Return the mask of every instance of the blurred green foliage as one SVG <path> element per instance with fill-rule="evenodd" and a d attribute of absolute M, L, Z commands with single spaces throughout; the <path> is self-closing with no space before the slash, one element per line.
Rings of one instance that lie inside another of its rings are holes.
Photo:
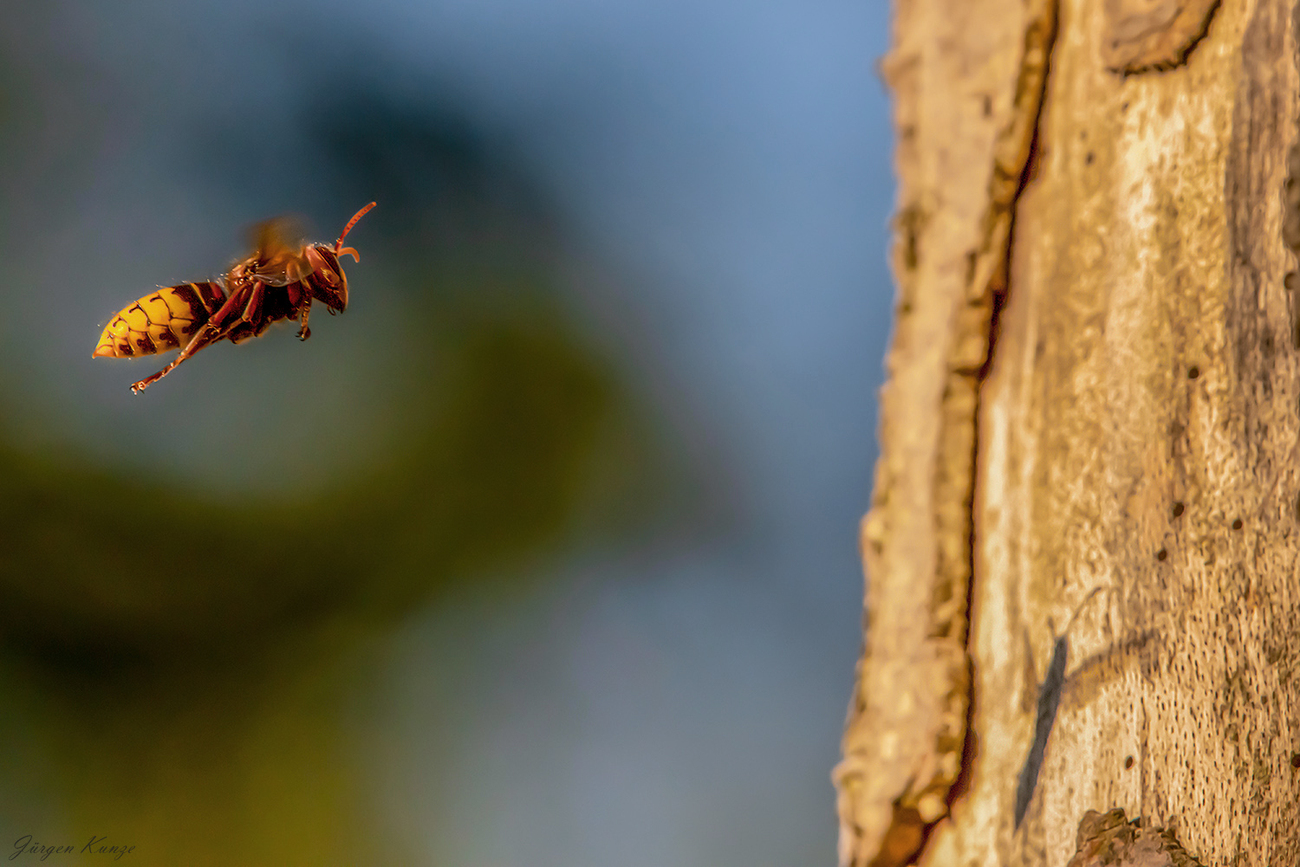
<path fill-rule="evenodd" d="M 371 471 L 307 502 L 216 502 L 196 491 L 118 475 L 67 455 L 33 455 L 0 448 L 0 515 L 10 539 L 0 565 L 0 586 L 9 614 L 0 624 L 0 635 L 14 651 L 94 669 L 174 654 L 239 635 L 245 645 L 292 623 L 345 609 L 387 616 L 409 610 L 453 578 L 496 568 L 559 531 L 579 503 L 601 435 L 618 430 L 618 394 L 609 373 L 556 314 L 540 315 L 535 308 L 528 316 L 464 314 L 454 328 L 433 328 L 428 353 L 410 357 L 410 375 L 431 385 L 409 392 L 403 445 L 373 462 Z"/>
<path fill-rule="evenodd" d="M 559 259 L 554 218 L 517 169 L 490 152 L 463 121 L 393 104 L 370 92 L 327 88 L 329 114 L 307 113 L 319 177 L 284 176 L 289 187 L 328 191 L 330 213 L 373 198 L 381 203 L 362 246 L 367 263 L 382 262 L 404 322 L 404 333 L 358 337 L 401 357 L 390 384 L 400 395 L 397 435 L 319 490 L 286 498 L 216 495 L 166 476 L 104 466 L 68 449 L 18 447 L 0 424 L 0 607 L 0 743 L 0 813 L 45 844 L 76 842 L 93 833 L 136 845 L 130 864 L 317 864 L 404 863 L 402 843 L 377 843 L 366 768 L 353 766 L 358 736 L 349 725 L 378 669 L 383 640 L 402 620 L 455 593 L 511 598 L 544 570 L 533 568 L 595 525 L 644 517 L 674 477 L 641 410 L 611 364 L 573 324 L 551 286 Z M 193 133 L 196 172 L 256 201 L 266 180 L 249 172 L 265 143 L 260 129 L 218 121 Z M 248 441 L 248 449 L 292 449 L 296 441 L 280 435 L 274 442 Z M 369 271 L 371 304 L 382 294 Z M 354 302 L 366 281 L 352 276 Z M 268 374 L 268 390 L 286 387 Z"/>
<path fill-rule="evenodd" d="M 509 595 L 531 578 L 526 564 L 618 497 L 627 497 L 652 460 L 634 409 L 607 365 L 541 293 L 472 287 L 410 312 L 425 328 L 406 356 L 406 389 L 400 443 L 322 493 L 285 502 L 218 498 L 98 467 L 74 455 L 0 449 L 0 513 L 7 539 L 0 565 L 0 595 L 7 615 L 0 622 L 0 693 L 26 708 L 37 725 L 6 733 L 11 745 L 50 741 L 46 757 L 9 770 L 11 786 L 46 788 L 81 829 L 109 826 L 141 843 L 132 863 L 354 863 L 369 846 L 357 769 L 348 767 L 338 723 L 368 678 L 367 649 L 412 613 L 450 591 Z"/>

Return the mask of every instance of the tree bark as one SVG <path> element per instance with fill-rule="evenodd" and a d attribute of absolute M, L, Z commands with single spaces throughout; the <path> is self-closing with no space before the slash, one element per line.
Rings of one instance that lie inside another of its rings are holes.
<path fill-rule="evenodd" d="M 910 864 L 1300 864 L 1300 605 L 1292 583 L 1300 553 L 1297 444 L 1300 440 L 1300 273 L 1300 168 L 1297 0 L 902 0 L 895 10 L 894 47 L 882 66 L 895 97 L 899 197 L 893 265 L 898 285 L 896 325 L 881 402 L 881 458 L 861 540 L 868 579 L 864 649 L 837 771 L 842 864 L 887 866 Z"/>

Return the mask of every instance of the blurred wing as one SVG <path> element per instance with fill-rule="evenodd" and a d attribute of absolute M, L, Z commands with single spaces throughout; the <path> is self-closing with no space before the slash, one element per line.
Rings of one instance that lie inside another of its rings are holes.
<path fill-rule="evenodd" d="M 295 249 L 301 247 L 303 235 L 299 221 L 295 218 L 288 216 L 280 216 L 256 224 L 248 230 L 248 240 L 255 253 L 271 253 L 284 249 Z"/>
<path fill-rule="evenodd" d="M 252 255 L 232 268 L 227 277 L 233 285 L 242 285 L 256 280 L 271 286 L 284 286 L 302 279 L 313 270 L 303 255 L 302 233 L 298 221 L 289 217 L 278 217 L 258 224 L 250 230 L 250 239 L 254 251 Z"/>

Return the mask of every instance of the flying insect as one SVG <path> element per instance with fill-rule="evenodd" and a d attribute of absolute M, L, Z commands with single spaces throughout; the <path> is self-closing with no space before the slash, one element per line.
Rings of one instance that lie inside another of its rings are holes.
<path fill-rule="evenodd" d="M 124 308 L 106 325 L 92 357 L 135 357 L 180 349 L 179 355 L 162 370 L 130 386 L 137 395 L 200 350 L 225 338 L 237 344 L 262 334 L 273 323 L 284 320 L 298 320 L 300 340 L 309 338 L 308 318 L 313 300 L 323 303 L 331 315 L 345 311 L 348 301 L 347 280 L 339 259 L 346 254 L 359 261 L 357 250 L 342 243 L 354 226 L 377 203 L 371 201 L 351 218 L 333 245 L 319 243 L 295 244 L 287 240 L 288 224 L 282 218 L 265 222 L 256 227 L 253 254 L 233 265 L 220 279 L 165 286 Z"/>

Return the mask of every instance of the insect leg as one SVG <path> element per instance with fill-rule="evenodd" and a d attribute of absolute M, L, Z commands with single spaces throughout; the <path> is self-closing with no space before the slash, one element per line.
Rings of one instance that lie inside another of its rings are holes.
<path fill-rule="evenodd" d="M 164 377 L 176 367 L 195 353 L 210 344 L 219 340 L 224 336 L 223 329 L 217 328 L 210 322 L 204 325 L 181 351 L 178 356 L 160 371 L 136 383 L 131 386 L 132 392 L 138 394 L 151 384 Z"/>
<path fill-rule="evenodd" d="M 265 289 L 265 284 L 259 280 L 253 284 L 252 289 L 248 293 L 247 301 L 239 315 L 239 321 L 253 324 L 257 323 L 261 315 Z"/>
<path fill-rule="evenodd" d="M 260 311 L 264 285 L 258 281 L 250 287 L 246 286 L 232 293 L 222 306 L 195 334 L 174 360 L 160 371 L 132 385 L 132 392 L 137 394 L 172 371 L 176 367 L 201 349 L 224 338 L 237 326 L 246 321 L 242 314 L 250 309 Z"/>
<path fill-rule="evenodd" d="M 308 325 L 308 321 L 312 300 L 311 296 L 307 294 L 304 299 L 300 315 L 300 328 L 298 334 L 299 339 L 304 341 L 310 337 L 311 333 Z"/>

